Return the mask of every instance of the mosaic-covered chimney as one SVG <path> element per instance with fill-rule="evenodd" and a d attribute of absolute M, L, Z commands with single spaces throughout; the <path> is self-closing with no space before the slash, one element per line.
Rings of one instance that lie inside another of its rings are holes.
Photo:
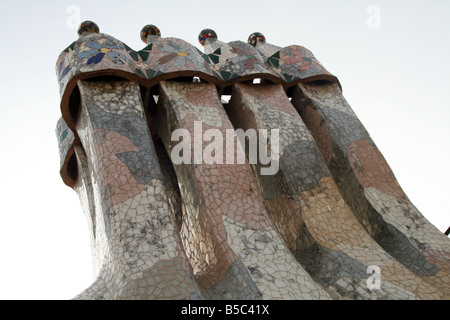
<path fill-rule="evenodd" d="M 61 117 L 56 128 L 61 158 L 60 173 L 65 184 L 77 192 L 89 226 L 96 281 L 73 299 L 450 299 L 450 240 L 422 216 L 402 190 L 388 164 L 343 96 L 338 78 L 327 71 L 307 48 L 297 45 L 282 47 L 267 43 L 263 34 L 255 32 L 245 41 L 221 42 L 213 29 L 204 29 L 198 36 L 204 52 L 182 39 L 167 37 L 154 25 L 145 25 L 140 35 L 145 47 L 137 51 L 111 36 L 100 32 L 96 23 L 85 21 L 79 28 L 79 38 L 64 50 L 58 58 L 56 69 L 61 95 Z"/>

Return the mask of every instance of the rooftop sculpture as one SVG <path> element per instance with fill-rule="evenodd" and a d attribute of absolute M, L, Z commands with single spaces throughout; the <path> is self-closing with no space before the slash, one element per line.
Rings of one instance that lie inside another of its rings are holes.
<path fill-rule="evenodd" d="M 56 69 L 61 95 L 61 116 L 56 130 L 61 158 L 61 178 L 78 193 L 90 230 L 96 281 L 74 299 L 450 299 L 450 240 L 425 219 L 403 192 L 388 164 L 343 96 L 339 79 L 326 70 L 308 49 L 294 44 L 283 48 L 267 43 L 263 33 L 253 32 L 246 41 L 221 42 L 213 29 L 202 29 L 198 38 L 204 52 L 182 39 L 162 37 L 160 29 L 153 25 L 146 25 L 139 34 L 146 46 L 138 51 L 100 31 L 95 23 L 87 21 L 80 26 L 78 39 L 65 49 L 58 58 Z M 265 157 L 277 162 L 277 169 L 270 174 L 263 174 L 268 162 L 252 160 L 252 152 L 264 145 L 271 150 Z M 248 140 L 256 139 L 255 149 L 227 141 L 224 137 L 239 138 L 239 133 L 264 132 L 259 136 L 246 135 Z M 240 153 L 245 153 L 244 161 L 219 162 L 218 158 Z M 197 135 L 189 146 L 178 154 L 180 143 Z M 221 100 L 222 95 L 232 96 L 229 101 Z M 192 161 L 177 161 L 175 156 Z"/>

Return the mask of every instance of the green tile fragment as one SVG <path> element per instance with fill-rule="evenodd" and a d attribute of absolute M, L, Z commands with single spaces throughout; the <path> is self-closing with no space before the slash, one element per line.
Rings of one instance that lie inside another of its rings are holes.
<path fill-rule="evenodd" d="M 143 61 L 145 62 L 148 59 L 150 52 L 146 51 L 139 51 L 138 53 L 142 60 Z"/>
<path fill-rule="evenodd" d="M 211 62 L 209 56 L 205 54 L 202 54 L 202 56 L 209 65 Z"/>
<path fill-rule="evenodd" d="M 223 79 L 224 80 L 226 81 L 230 79 L 231 75 L 231 73 L 226 71 L 220 71 L 220 73 Z"/>
<path fill-rule="evenodd" d="M 136 68 L 135 71 L 135 73 L 144 78 L 146 78 L 145 74 L 138 68 Z"/>
<path fill-rule="evenodd" d="M 152 49 L 153 43 L 151 43 L 144 48 L 139 51 L 151 51 Z"/>
<path fill-rule="evenodd" d="M 208 56 L 211 61 L 215 64 L 217 64 L 219 62 L 219 58 L 218 56 L 213 54 L 209 54 Z"/>
<path fill-rule="evenodd" d="M 151 69 L 147 69 L 146 72 L 147 76 L 149 79 L 160 75 L 164 73 L 163 72 L 157 71 Z"/>
<path fill-rule="evenodd" d="M 71 42 L 73 43 L 67 47 L 64 51 L 64 52 L 68 53 L 70 51 L 74 49 L 75 42 Z"/>

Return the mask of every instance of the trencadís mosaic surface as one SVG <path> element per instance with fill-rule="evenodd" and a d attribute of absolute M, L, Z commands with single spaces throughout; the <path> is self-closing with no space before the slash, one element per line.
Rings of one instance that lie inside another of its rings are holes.
<path fill-rule="evenodd" d="M 94 22 L 88 21 L 80 25 L 79 38 L 63 51 L 57 61 L 56 72 L 61 94 L 61 116 L 56 131 L 61 159 L 61 178 L 77 192 L 89 226 L 96 281 L 74 299 L 385 299 L 450 299 L 450 240 L 422 216 L 402 190 L 388 164 L 343 96 L 338 79 L 324 68 L 309 50 L 296 44 L 282 48 L 268 42 L 262 33 L 253 32 L 246 41 L 222 42 L 212 28 L 200 31 L 198 39 L 204 51 L 181 39 L 161 37 L 161 29 L 149 23 L 139 34 L 145 45 L 138 51 L 102 32 Z M 248 146 L 237 143 L 241 133 Z"/>

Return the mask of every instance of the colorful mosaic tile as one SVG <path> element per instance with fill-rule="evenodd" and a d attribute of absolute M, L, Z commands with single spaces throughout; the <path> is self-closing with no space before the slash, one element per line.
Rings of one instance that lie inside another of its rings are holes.
<path fill-rule="evenodd" d="M 290 86 L 311 77 L 317 80 L 323 79 L 329 81 L 337 82 L 337 78 L 328 73 L 312 55 L 307 49 L 297 46 L 292 46 L 273 53 L 267 57 L 267 48 L 278 48 L 263 41 L 259 41 L 255 47 L 243 41 L 235 41 L 228 43 L 219 41 L 216 33 L 211 29 L 204 29 L 199 36 L 199 41 L 204 45 L 205 53 L 200 52 L 196 47 L 180 39 L 174 38 L 160 38 L 161 31 L 154 25 L 146 25 L 139 34 L 141 38 L 147 46 L 143 50 L 135 51 L 124 43 L 108 35 L 98 32 L 98 27 L 92 22 L 85 22 L 80 29 L 81 35 L 76 41 L 60 54 L 57 63 L 57 73 L 63 102 L 68 99 L 68 95 L 76 85 L 77 80 L 113 73 L 124 78 L 148 87 L 155 85 L 162 80 L 195 74 L 202 79 L 225 88 L 229 82 L 244 82 L 253 77 L 266 78 L 273 82 L 284 82 Z M 257 39 L 262 38 L 258 34 Z"/>
<path fill-rule="evenodd" d="M 78 35 L 80 36 L 84 33 L 99 33 L 99 29 L 98 25 L 91 21 L 85 21 L 81 23 L 78 29 Z"/>
<path fill-rule="evenodd" d="M 256 32 L 250 35 L 247 42 L 255 47 L 258 42 L 263 43 L 267 42 L 265 37 L 262 33 Z"/>
<path fill-rule="evenodd" d="M 140 35 L 146 46 L 138 52 L 111 36 L 99 33 L 93 24 L 83 23 L 79 38 L 66 48 L 57 59 L 56 74 L 60 85 L 62 118 L 57 123 L 56 133 L 60 156 L 60 172 L 64 182 L 76 191 L 88 223 L 96 281 L 73 299 L 146 299 L 229 300 L 427 299 L 450 299 L 450 240 L 425 219 L 402 190 L 388 164 L 343 96 L 338 79 L 326 71 L 309 50 L 296 44 L 282 48 L 266 42 L 263 34 L 253 33 L 247 41 L 221 42 L 212 29 L 204 29 L 199 37 L 205 53 L 180 38 L 162 38 L 157 26 L 145 25 Z M 231 94 L 229 102 L 222 99 L 221 94 Z"/>
<path fill-rule="evenodd" d="M 328 160 L 330 169 L 342 194 L 352 211 L 366 231 L 384 250 L 414 273 L 448 296 L 450 292 L 449 282 L 450 262 L 449 239 L 428 222 L 406 196 L 396 180 L 392 171 L 366 130 L 344 98 L 338 85 L 297 85 L 292 102 L 310 130 L 321 142 L 326 139 L 329 143 L 322 143 L 318 145 Z"/>
<path fill-rule="evenodd" d="M 442 298 L 443 294 L 395 260 L 388 254 L 366 233 L 345 203 L 321 153 L 308 129 L 286 95 L 281 85 L 254 85 L 236 84 L 228 108 L 228 115 L 236 127 L 246 130 L 256 125 L 253 129 L 270 129 L 283 128 L 280 137 L 280 168 L 275 176 L 258 176 L 260 188 L 269 212 L 278 230 L 301 265 L 334 296 L 335 294 L 360 299 L 423 299 L 432 295 L 436 298 Z M 381 293 L 366 291 L 367 268 L 374 264 L 381 266 L 386 273 L 382 285 L 385 289 Z M 408 278 L 411 288 L 418 289 L 405 290 L 403 282 Z M 245 118 L 239 115 L 246 114 Z"/>
<path fill-rule="evenodd" d="M 161 37 L 161 33 L 159 29 L 159 28 L 154 25 L 147 25 L 142 28 L 140 35 L 142 41 L 147 44 L 148 42 L 148 36 L 154 36 Z"/>
<path fill-rule="evenodd" d="M 199 33 L 198 38 L 199 42 L 203 47 L 205 44 L 206 39 L 210 39 L 217 40 L 218 38 L 218 37 L 215 31 L 211 29 L 204 29 Z"/>

